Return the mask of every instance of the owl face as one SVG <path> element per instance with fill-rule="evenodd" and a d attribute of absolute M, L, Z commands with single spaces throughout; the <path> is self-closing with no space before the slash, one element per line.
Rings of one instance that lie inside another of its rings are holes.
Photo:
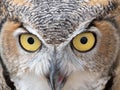
<path fill-rule="evenodd" d="M 3 58 L 6 65 L 11 76 L 11 80 L 14 82 L 16 87 L 21 90 L 33 89 L 32 85 L 36 86 L 36 90 L 40 88 L 42 89 L 40 90 L 49 90 L 51 89 L 50 78 L 48 77 L 52 77 L 55 83 L 55 89 L 58 90 L 69 90 L 67 89 L 74 90 L 80 89 L 83 90 L 91 90 L 95 88 L 101 88 L 97 90 L 102 90 L 109 79 L 110 78 L 109 73 L 116 58 L 115 58 L 117 54 L 118 50 L 119 38 L 118 39 L 117 29 L 113 28 L 112 24 L 106 21 L 102 21 L 98 22 L 99 21 L 91 22 L 89 21 L 85 22 L 79 26 L 73 34 L 71 34 L 67 40 L 59 44 L 54 42 L 54 44 L 49 44 L 41 37 L 40 32 L 38 32 L 34 29 L 27 26 L 24 26 L 25 28 L 19 23 L 7 21 L 3 26 L 1 38 L 2 45 L 1 46 L 2 58 Z M 93 23 L 90 27 L 89 25 L 90 23 Z M 72 82 L 74 82 L 74 87 Z M 53 75 L 54 76 L 49 76 L 49 75 Z M 45 85 L 44 87 L 41 85 Z"/>
<path fill-rule="evenodd" d="M 14 0 L 12 1 L 7 0 L 2 2 L 9 7 L 5 8 L 7 17 L 7 18 L 2 25 L 0 40 L 1 44 L 1 52 L 1 56 L 5 65 L 8 70 L 10 75 L 11 81 L 13 81 L 15 86 L 17 90 L 103 90 L 106 84 L 111 77 L 110 74 L 113 72 L 109 72 L 113 69 L 113 64 L 115 63 L 118 51 L 119 45 L 119 37 L 116 26 L 112 25 L 112 23 L 106 19 L 100 21 L 95 18 L 104 15 L 107 11 L 102 8 L 106 7 L 107 8 L 111 6 L 111 10 L 113 7 L 112 2 L 106 1 L 106 4 L 99 1 L 99 5 L 95 2 L 91 1 L 87 2 L 83 1 L 68 1 L 70 0 L 56 1 L 33 1 L 31 0 L 21 1 Z M 97 14 L 102 13 L 99 15 Z"/>

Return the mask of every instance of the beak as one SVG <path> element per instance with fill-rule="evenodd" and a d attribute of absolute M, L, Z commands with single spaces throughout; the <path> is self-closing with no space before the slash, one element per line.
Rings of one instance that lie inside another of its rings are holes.
<path fill-rule="evenodd" d="M 52 89 L 53 90 L 60 90 L 64 85 L 66 81 L 67 77 L 64 77 L 61 73 L 60 75 L 59 69 L 58 71 L 56 65 L 50 64 L 52 65 L 50 69 L 50 73 L 49 78 L 50 85 Z"/>
<path fill-rule="evenodd" d="M 49 77 L 50 87 L 51 85 L 52 90 L 55 90 L 55 88 L 54 78 L 55 74 L 55 67 L 53 63 L 51 63 L 51 65 Z"/>
<path fill-rule="evenodd" d="M 56 70 L 57 72 L 56 67 L 57 69 L 56 64 L 57 64 L 56 61 L 56 47 L 54 47 L 54 51 L 52 56 L 52 60 L 51 58 L 50 63 L 51 67 L 49 69 L 50 73 L 49 74 L 49 78 L 48 78 L 50 85 L 52 89 L 52 90 L 56 90 L 55 87 L 55 79 L 54 81 L 56 74 Z"/>
<path fill-rule="evenodd" d="M 50 65 L 52 66 L 49 69 L 50 72 L 49 72 L 48 80 L 52 90 L 60 90 L 60 88 L 62 88 L 64 85 L 66 81 L 66 77 L 64 77 L 64 75 L 61 74 L 59 70 L 59 68 L 57 64 L 57 59 L 56 59 L 56 47 L 54 47 L 54 51 L 52 56 L 52 59 L 50 60 Z M 65 75 L 65 76 L 67 76 Z"/>

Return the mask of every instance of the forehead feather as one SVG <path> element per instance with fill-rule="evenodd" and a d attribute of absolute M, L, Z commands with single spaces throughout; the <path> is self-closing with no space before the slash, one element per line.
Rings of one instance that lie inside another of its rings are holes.
<path fill-rule="evenodd" d="M 41 33 L 42 37 L 46 39 L 48 38 L 52 40 L 52 41 L 54 40 L 62 42 L 67 38 L 69 34 L 73 33 L 80 24 L 91 19 L 92 18 L 96 18 L 105 15 L 108 11 L 113 9 L 117 1 L 111 0 L 98 0 L 98 2 L 95 0 L 5 0 L 2 2 L 4 2 L 6 9 L 8 12 L 7 14 L 8 18 L 13 19 L 13 18 L 24 24 L 26 24 L 37 30 Z M 102 1 L 103 1 L 105 2 L 103 3 Z"/>

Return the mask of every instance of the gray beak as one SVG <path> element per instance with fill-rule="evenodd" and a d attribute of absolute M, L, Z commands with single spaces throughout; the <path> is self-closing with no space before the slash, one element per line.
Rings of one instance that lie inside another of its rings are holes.
<path fill-rule="evenodd" d="M 50 62 L 51 65 L 50 70 L 49 80 L 52 90 L 55 90 L 55 82 L 54 78 L 55 80 L 54 76 L 55 78 L 56 68 L 57 68 L 56 65 L 56 47 L 54 47 L 54 52 L 53 53 L 52 60 Z"/>
<path fill-rule="evenodd" d="M 54 47 L 54 52 L 53 53 L 52 60 L 50 60 L 50 62 L 51 66 L 49 72 L 50 70 L 49 77 L 49 82 L 52 89 L 53 90 L 60 90 L 60 89 L 64 84 L 66 82 L 66 78 L 61 75 L 63 74 L 60 74 L 59 68 L 57 64 L 56 51 L 56 47 Z"/>

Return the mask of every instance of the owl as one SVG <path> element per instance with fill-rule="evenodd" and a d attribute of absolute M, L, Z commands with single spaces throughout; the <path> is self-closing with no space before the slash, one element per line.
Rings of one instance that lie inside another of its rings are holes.
<path fill-rule="evenodd" d="M 120 11 L 119 0 L 0 0 L 0 62 L 0 90 L 120 90 L 120 28 Z"/>

